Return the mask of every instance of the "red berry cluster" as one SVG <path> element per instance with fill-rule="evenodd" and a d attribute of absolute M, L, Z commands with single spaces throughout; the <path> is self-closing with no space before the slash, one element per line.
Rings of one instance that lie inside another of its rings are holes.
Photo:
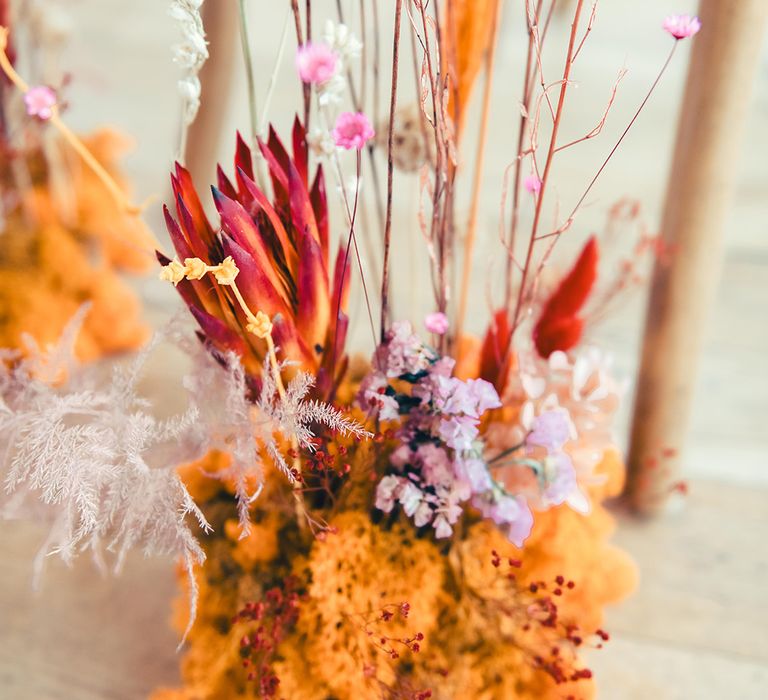
<path fill-rule="evenodd" d="M 577 625 L 563 619 L 559 606 L 562 599 L 576 587 L 576 583 L 562 575 L 557 575 L 550 581 L 539 580 L 531 581 L 524 585 L 517 580 L 522 561 L 503 557 L 494 549 L 491 553 L 491 564 L 500 571 L 501 581 L 505 581 L 510 588 L 507 600 L 515 604 L 506 603 L 494 609 L 495 613 L 511 617 L 519 622 L 519 627 L 522 633 L 514 642 L 527 654 L 533 666 L 548 675 L 558 684 L 581 681 L 593 677 L 589 668 L 578 668 L 578 649 L 585 644 L 585 638 Z M 599 629 L 587 638 L 593 646 L 599 649 L 609 638 L 608 632 Z"/>
<path fill-rule="evenodd" d="M 266 591 L 263 600 L 256 602 L 248 602 L 232 619 L 233 625 L 243 623 L 248 625 L 248 631 L 240 638 L 240 652 L 243 668 L 247 670 L 247 680 L 255 683 L 260 698 L 274 698 L 277 694 L 280 682 L 272 667 L 272 662 L 279 644 L 294 627 L 298 619 L 301 596 L 298 590 L 298 581 L 291 576 L 282 581 L 282 586 L 276 586 Z"/>
<path fill-rule="evenodd" d="M 400 659 L 400 651 L 403 647 L 417 654 L 421 648 L 421 643 L 424 639 L 423 633 L 418 632 L 411 636 L 399 637 L 387 635 L 382 627 L 397 617 L 404 620 L 408 618 L 411 606 L 407 601 L 399 604 L 387 604 L 371 615 L 362 615 L 363 623 L 363 629 L 374 645 L 388 655 L 393 660 Z"/>

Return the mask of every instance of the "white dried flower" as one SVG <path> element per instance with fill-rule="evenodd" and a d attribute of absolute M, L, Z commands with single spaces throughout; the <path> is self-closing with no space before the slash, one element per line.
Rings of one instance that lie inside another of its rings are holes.
<path fill-rule="evenodd" d="M 201 93 L 201 84 L 198 77 L 194 75 L 190 75 L 178 81 L 179 92 L 183 99 L 183 108 L 184 120 L 186 124 L 191 124 L 194 120 L 199 109 Z"/>
<path fill-rule="evenodd" d="M 359 57 L 362 50 L 362 43 L 349 29 L 346 25 L 334 23 L 332 20 L 327 20 L 325 27 L 323 38 L 326 43 L 336 52 L 340 59 L 341 63 L 345 64 L 349 61 Z"/>
<path fill-rule="evenodd" d="M 346 88 L 347 82 L 345 77 L 341 72 L 337 72 L 331 79 L 317 86 L 318 101 L 321 106 L 326 106 L 331 104 L 335 104 L 341 101 L 342 96 Z"/>
<path fill-rule="evenodd" d="M 318 127 L 314 127 L 307 136 L 307 141 L 310 148 L 315 155 L 319 157 L 329 157 L 333 155 L 336 150 L 336 145 L 329 131 Z"/>
<path fill-rule="evenodd" d="M 187 126 L 193 122 L 200 106 L 200 83 L 197 76 L 202 66 L 209 56 L 200 10 L 203 0 L 171 0 L 169 15 L 177 21 L 182 33 L 182 41 L 173 46 L 173 60 L 185 70 L 185 74 L 178 83 L 183 102 L 183 112 L 184 122 Z"/>

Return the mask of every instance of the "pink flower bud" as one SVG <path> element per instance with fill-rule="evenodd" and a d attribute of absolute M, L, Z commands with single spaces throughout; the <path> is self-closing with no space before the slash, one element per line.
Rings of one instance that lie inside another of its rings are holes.
<path fill-rule="evenodd" d="M 430 332 L 438 335 L 442 335 L 446 333 L 449 327 L 449 322 L 447 316 L 441 312 L 434 312 L 427 315 L 424 322 L 426 329 Z"/>
<path fill-rule="evenodd" d="M 41 85 L 31 87 L 24 95 L 24 101 L 28 115 L 37 117 L 42 120 L 48 120 L 52 115 L 54 106 L 56 105 L 57 99 L 55 91 L 49 87 Z"/>
<path fill-rule="evenodd" d="M 296 56 L 296 65 L 299 76 L 303 82 L 318 85 L 328 82 L 336 73 L 338 61 L 338 56 L 329 46 L 323 43 L 315 43 L 309 42 L 299 47 Z"/>
<path fill-rule="evenodd" d="M 356 113 L 348 112 L 344 112 L 339 115 L 332 133 L 335 144 L 339 147 L 349 150 L 355 149 L 360 151 L 368 140 L 372 139 L 376 134 L 367 116 L 361 112 Z"/>
<path fill-rule="evenodd" d="M 663 28 L 667 31 L 677 40 L 690 37 L 696 34 L 701 29 L 701 23 L 698 17 L 687 15 L 671 15 L 666 18 L 662 24 Z"/>
<path fill-rule="evenodd" d="M 529 193 L 534 194 L 538 194 L 541 189 L 542 182 L 539 177 L 535 174 L 531 174 L 525 178 L 523 183 L 524 187 Z"/>

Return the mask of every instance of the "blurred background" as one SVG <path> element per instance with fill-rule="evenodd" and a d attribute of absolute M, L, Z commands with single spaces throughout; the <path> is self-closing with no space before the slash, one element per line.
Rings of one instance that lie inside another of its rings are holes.
<path fill-rule="evenodd" d="M 689 493 L 671 512 L 647 523 L 622 515 L 615 541 L 637 559 L 642 575 L 639 592 L 608 616 L 612 642 L 592 660 L 604 698 L 763 698 L 768 684 L 768 593 L 768 551 L 763 540 L 768 526 L 768 324 L 768 165 L 768 50 L 763 48 L 727 230 L 718 294 L 710 312 L 685 462 Z M 121 578 L 98 579 L 86 560 L 70 572 L 53 560 L 39 596 L 30 591 L 31 558 L 43 534 L 34 524 L 10 523 L 0 544 L 0 695 L 16 700 L 141 698 L 153 687 L 177 678 L 176 637 L 166 624 L 175 587 L 173 567 L 162 561 L 131 560 Z M 171 45 L 180 39 L 164 0 L 61 0 L 71 33 L 61 69 L 72 77 L 66 90 L 68 123 L 80 132 L 108 124 L 133 138 L 136 147 L 123 163 L 138 200 L 157 195 L 145 216 L 157 236 L 167 241 L 159 204 L 169 200 L 168 173 L 176 156 L 179 129 L 178 68 L 171 61 Z M 696 11 L 691 0 L 603 0 L 592 33 L 577 64 L 563 128 L 567 138 L 577 138 L 599 121 L 619 69 L 628 69 L 602 135 L 564 154 L 555 167 L 556 197 L 567 209 L 581 192 L 639 104 L 666 57 L 670 39 L 659 26 L 666 13 Z M 563 241 L 557 255 L 567 262 L 590 233 L 602 230 L 609 206 L 625 196 L 640 201 L 648 231 L 658 228 L 686 68 L 688 46 L 682 43 L 669 71 Z M 497 231 L 503 172 L 515 149 L 525 30 L 521 2 L 507 1 L 502 25 L 467 330 L 482 332 L 488 303 L 501 277 Z M 397 173 L 393 254 L 394 315 L 418 321 L 433 308 L 423 242 L 415 224 L 418 193 L 417 177 Z M 644 292 L 638 291 L 592 335 L 615 355 L 618 374 L 631 379 L 636 369 L 645 305 Z M 256 1 L 249 3 L 257 93 L 265 94 L 285 20 L 287 3 Z M 235 129 L 248 133 L 248 113 L 241 55 L 235 49 L 231 97 L 226 104 L 217 153 L 226 171 L 232 171 Z M 269 113 L 284 131 L 301 104 L 300 88 L 294 78 L 292 32 Z M 134 282 L 152 322 L 159 323 L 179 306 L 169 287 L 151 279 Z M 368 354 L 371 343 L 359 294 L 353 294 L 354 348 Z M 391 1 L 379 3 L 385 73 L 390 63 Z M 555 17 L 548 43 L 564 47 L 570 17 L 564 11 Z M 336 0 L 313 1 L 314 18 L 336 17 Z M 403 70 L 401 105 L 414 100 L 411 70 Z M 152 377 L 159 387 L 180 371 L 169 362 Z M 464 162 L 473 154 L 476 114 L 466 130 Z M 349 24 L 359 23 L 358 3 L 345 2 Z M 457 202 L 457 223 L 461 226 L 468 209 L 466 198 Z M 621 444 L 625 444 L 629 395 L 622 420 Z M 552 75 L 563 60 L 552 51 Z M 469 193 L 469 175 L 458 186 Z"/>

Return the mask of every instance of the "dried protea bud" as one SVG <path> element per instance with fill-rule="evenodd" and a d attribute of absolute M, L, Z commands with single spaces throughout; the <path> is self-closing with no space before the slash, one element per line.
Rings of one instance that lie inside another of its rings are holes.
<path fill-rule="evenodd" d="M 255 184 L 252 151 L 238 134 L 234 183 L 218 168 L 218 187 L 212 188 L 218 216 L 214 224 L 208 219 L 187 170 L 178 164 L 171 178 L 176 208 L 176 219 L 166 207 L 164 216 L 177 255 L 185 264 L 160 256 L 164 279 L 174 282 L 200 325 L 202 338 L 221 355 L 233 351 L 240 357 L 250 382 L 260 376 L 266 350 L 265 343 L 254 342 L 253 334 L 263 338 L 270 333 L 286 358 L 317 377 L 316 396 L 328 396 L 344 372 L 346 357 L 343 350 L 348 321 L 346 313 L 350 274 L 350 266 L 344 267 L 344 249 L 340 247 L 333 259 L 330 248 L 328 215 L 322 167 L 310 172 L 304 126 L 296 119 L 292 135 L 292 154 L 288 151 L 273 129 L 259 147 L 269 170 L 273 195 L 271 199 Z M 255 323 L 237 298 L 238 293 L 249 309 L 263 311 L 265 322 Z"/>
<path fill-rule="evenodd" d="M 432 128 L 426 121 L 415 104 L 397 108 L 394 116 L 393 131 L 393 147 L 392 154 L 394 166 L 403 172 L 416 172 L 427 162 L 433 160 L 434 144 L 434 138 Z M 388 122 L 384 121 L 376 127 L 377 139 L 377 145 L 386 151 L 388 140 Z"/>

